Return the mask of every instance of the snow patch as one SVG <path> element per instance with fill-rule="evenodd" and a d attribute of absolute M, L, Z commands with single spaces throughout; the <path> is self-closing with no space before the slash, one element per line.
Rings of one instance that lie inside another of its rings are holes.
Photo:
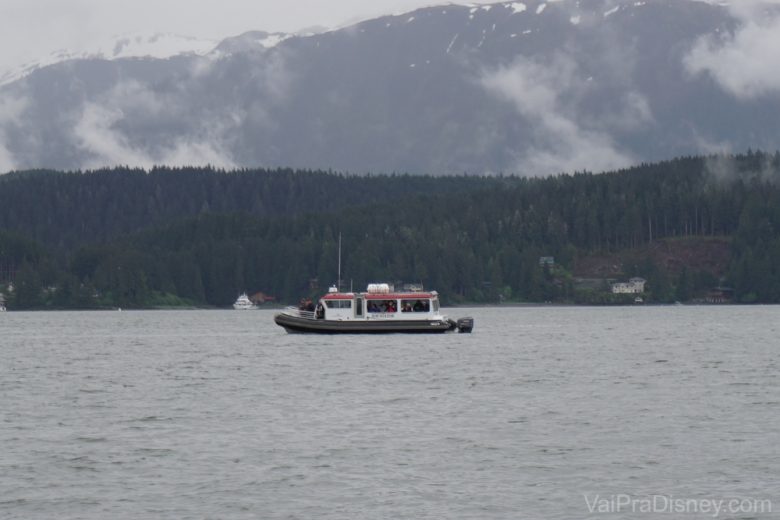
<path fill-rule="evenodd" d="M 289 34 L 277 33 L 272 33 L 274 34 L 269 34 L 263 38 L 260 38 L 256 40 L 258 44 L 266 49 L 269 49 L 275 47 L 282 42 L 287 39 L 293 36 Z"/>
<path fill-rule="evenodd" d="M 546 3 L 542 3 L 537 7 L 536 12 L 537 15 L 541 14 L 545 9 L 547 5 Z"/>
<path fill-rule="evenodd" d="M 574 25 L 579 25 L 581 18 L 578 14 L 577 16 L 574 16 L 570 17 L 570 23 Z"/>
<path fill-rule="evenodd" d="M 406 23 L 410 23 L 414 21 L 415 19 L 414 15 L 413 17 L 412 15 L 407 21 Z"/>
<path fill-rule="evenodd" d="M 456 34 L 452 39 L 450 43 L 447 48 L 446 53 L 449 54 L 452 48 L 459 36 L 459 34 Z"/>
<path fill-rule="evenodd" d="M 205 55 L 216 46 L 218 42 L 171 34 L 158 33 L 150 36 L 138 35 L 124 35 L 113 42 L 102 45 L 95 54 L 99 55 L 108 59 L 115 59 L 137 57 L 151 57 L 161 59 L 169 58 L 176 55 L 188 53 L 192 54 Z"/>
<path fill-rule="evenodd" d="M 608 17 L 613 14 L 617 12 L 620 8 L 620 6 L 619 5 L 605 12 L 603 16 L 604 16 L 604 18 Z"/>
<path fill-rule="evenodd" d="M 527 10 L 527 8 L 526 4 L 519 2 L 515 2 L 507 5 L 507 6 L 513 10 L 513 14 L 516 14 L 521 13 Z"/>

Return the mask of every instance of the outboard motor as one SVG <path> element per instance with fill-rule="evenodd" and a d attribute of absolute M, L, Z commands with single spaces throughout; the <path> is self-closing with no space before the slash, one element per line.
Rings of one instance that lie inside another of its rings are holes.
<path fill-rule="evenodd" d="M 474 320 L 470 317 L 466 317 L 464 318 L 457 319 L 456 326 L 459 333 L 471 333 L 473 328 Z"/>

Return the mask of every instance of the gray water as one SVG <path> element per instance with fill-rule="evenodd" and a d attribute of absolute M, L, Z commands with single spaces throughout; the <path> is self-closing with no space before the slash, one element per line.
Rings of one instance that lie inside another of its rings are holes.
<path fill-rule="evenodd" d="M 563 519 L 598 518 L 711 518 L 712 514 L 631 509 L 591 510 L 597 499 L 664 497 L 691 500 L 770 500 L 773 510 L 721 513 L 719 518 L 778 518 L 780 514 L 780 307 L 679 307 L 454 309 L 450 316 L 474 315 L 475 331 L 471 335 L 343 337 L 289 335 L 272 323 L 272 312 L 207 311 L 0 313 L 0 518 L 151 518 L 372 519 L 376 518 Z"/>

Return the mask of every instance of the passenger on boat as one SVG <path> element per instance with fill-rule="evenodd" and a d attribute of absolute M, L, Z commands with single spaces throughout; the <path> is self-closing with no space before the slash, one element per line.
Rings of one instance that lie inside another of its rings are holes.
<path fill-rule="evenodd" d="M 368 306 L 368 312 L 376 313 L 380 312 L 380 310 L 377 304 L 373 301 L 369 301 Z"/>
<path fill-rule="evenodd" d="M 386 303 L 386 312 L 391 313 L 395 313 L 397 309 L 396 310 L 396 305 L 394 300 L 388 300 Z"/>

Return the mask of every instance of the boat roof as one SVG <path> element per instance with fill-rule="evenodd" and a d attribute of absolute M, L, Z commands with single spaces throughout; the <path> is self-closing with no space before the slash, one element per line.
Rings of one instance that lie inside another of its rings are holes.
<path fill-rule="evenodd" d="M 358 293 L 328 293 L 321 298 L 324 300 L 343 300 L 352 299 L 356 296 L 361 296 L 366 299 L 373 300 L 400 299 L 430 299 L 438 296 L 438 293 L 434 292 L 399 292 L 377 293 L 362 292 Z"/>

